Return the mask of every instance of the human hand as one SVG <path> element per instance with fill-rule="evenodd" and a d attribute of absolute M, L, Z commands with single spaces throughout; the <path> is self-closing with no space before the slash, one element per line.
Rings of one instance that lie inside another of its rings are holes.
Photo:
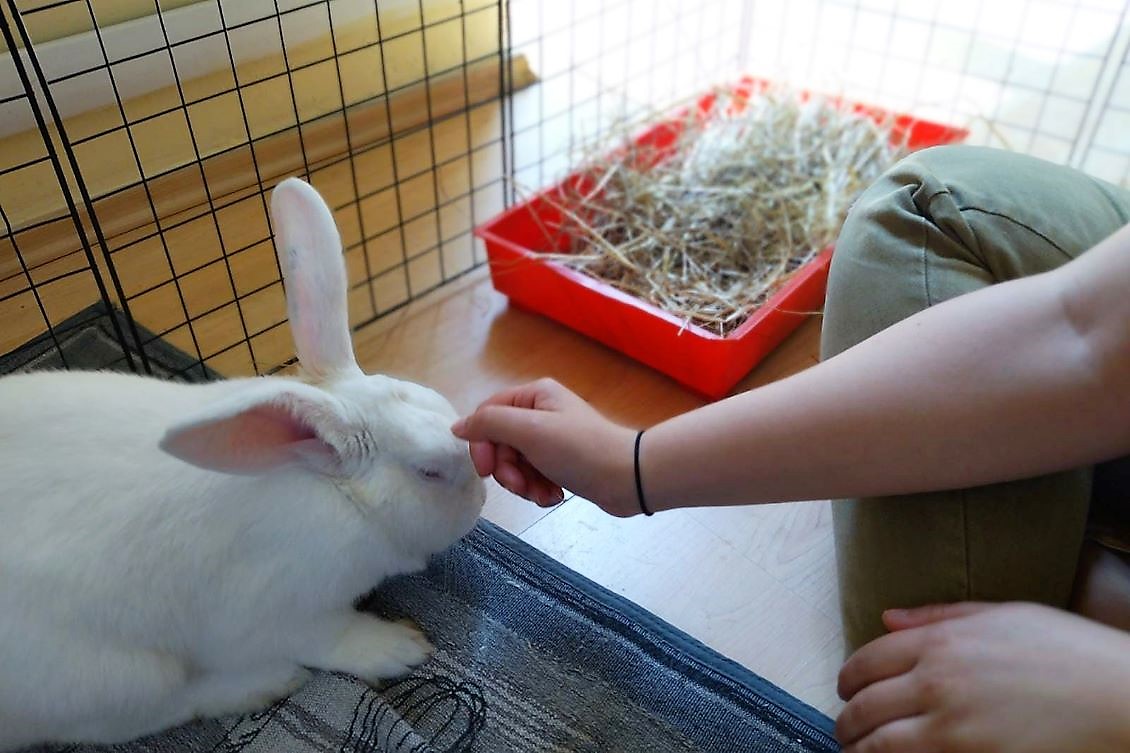
<path fill-rule="evenodd" d="M 455 435 L 470 442 L 472 458 L 479 475 L 492 475 L 505 488 L 542 506 L 552 506 L 562 501 L 562 486 L 590 500 L 611 514 L 625 518 L 639 511 L 635 496 L 633 458 L 634 431 L 610 422 L 581 398 L 549 378 L 499 392 L 481 404 L 473 414 L 457 422 L 451 429 Z"/>
<path fill-rule="evenodd" d="M 1031 604 L 996 605 L 963 603 L 885 612 L 883 620 L 891 632 L 858 650 L 845 664 L 839 676 L 839 693 L 848 702 L 837 720 L 836 731 L 845 753 L 1050 753 L 1130 751 L 1130 635 L 1059 610 Z"/>

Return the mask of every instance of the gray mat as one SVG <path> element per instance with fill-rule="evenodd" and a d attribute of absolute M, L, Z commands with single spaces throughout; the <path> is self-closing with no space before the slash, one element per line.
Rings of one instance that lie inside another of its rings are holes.
<path fill-rule="evenodd" d="M 392 580 L 362 602 L 362 607 L 389 617 L 412 616 L 438 648 L 434 657 L 409 678 L 374 689 L 349 676 L 321 673 L 294 695 L 256 714 L 193 723 L 153 737 L 113 747 L 73 746 L 49 749 L 80 753 L 244 752 L 249 753 L 387 753 L 552 751 L 607 752 L 684 751 L 792 753 L 836 751 L 830 719 L 642 609 L 574 573 L 494 525 L 482 520 L 473 532 L 420 573 Z M 165 354 L 160 361 L 165 371 L 201 378 L 192 358 Z M 33 362 L 25 353 L 0 357 L 0 372 L 13 364 Z M 104 349 L 108 339 L 95 332 L 86 335 Z"/>

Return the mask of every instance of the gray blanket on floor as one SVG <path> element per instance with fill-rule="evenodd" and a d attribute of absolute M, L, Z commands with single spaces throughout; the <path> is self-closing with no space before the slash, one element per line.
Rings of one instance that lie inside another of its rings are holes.
<path fill-rule="evenodd" d="M 375 690 L 348 676 L 320 674 L 293 696 L 261 712 L 237 718 L 197 722 L 151 738 L 112 748 L 115 753 L 139 753 L 239 751 L 249 753 L 362 753 L 456 751 L 506 752 L 529 751 L 592 752 L 699 751 L 776 753 L 837 750 L 827 718 L 640 609 L 566 569 L 494 525 L 482 522 L 463 542 L 434 560 L 426 572 L 390 581 L 363 606 L 387 617 L 413 616 L 436 645 L 436 656 L 406 679 Z M 67 751 L 94 753 L 112 749 L 73 745 Z"/>

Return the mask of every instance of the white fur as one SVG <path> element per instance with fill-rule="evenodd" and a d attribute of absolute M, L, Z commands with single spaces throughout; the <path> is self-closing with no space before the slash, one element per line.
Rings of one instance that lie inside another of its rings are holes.
<path fill-rule="evenodd" d="M 362 373 L 353 360 L 345 311 L 345 279 L 339 241 L 330 212 L 312 188 L 293 178 L 277 186 L 272 203 L 277 243 L 291 301 L 290 314 L 302 365 L 315 383 L 281 378 L 241 379 L 187 386 L 136 376 L 88 372 L 26 374 L 0 378 L 0 751 L 43 742 L 120 742 L 201 717 L 260 708 L 302 684 L 309 668 L 344 671 L 371 681 L 401 674 L 425 660 L 431 648 L 417 629 L 355 612 L 352 602 L 390 575 L 416 570 L 472 528 L 485 497 L 464 445 L 448 431 L 456 413 L 440 395 L 419 385 Z"/>

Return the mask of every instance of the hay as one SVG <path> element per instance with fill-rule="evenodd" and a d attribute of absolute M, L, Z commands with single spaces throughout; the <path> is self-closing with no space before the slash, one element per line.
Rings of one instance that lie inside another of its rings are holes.
<path fill-rule="evenodd" d="M 692 106 L 672 147 L 638 146 L 631 137 L 639 130 L 623 126 L 616 129 L 621 146 L 609 157 L 607 142 L 588 148 L 580 181 L 568 181 L 564 190 L 547 198 L 565 217 L 556 230 L 568 237 L 551 258 L 649 302 L 685 321 L 724 336 L 740 326 L 790 275 L 832 243 L 856 195 L 906 151 L 892 136 L 892 123 L 856 113 L 825 98 L 804 100 L 794 92 L 779 89 L 752 96 L 744 106 L 729 93 L 718 91 L 712 117 L 702 118 Z"/>

